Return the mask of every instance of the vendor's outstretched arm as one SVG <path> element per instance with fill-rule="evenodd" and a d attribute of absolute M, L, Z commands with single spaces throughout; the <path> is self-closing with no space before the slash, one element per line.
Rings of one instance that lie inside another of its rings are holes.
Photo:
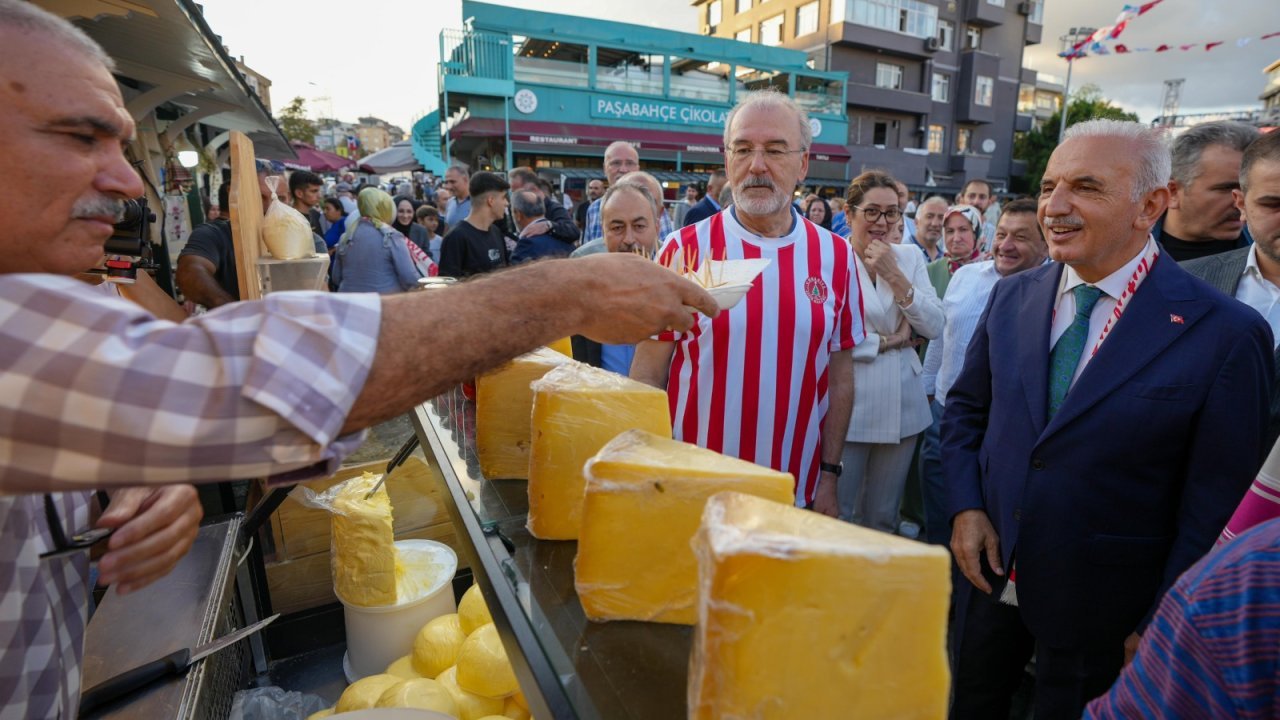
<path fill-rule="evenodd" d="M 543 344 L 577 333 L 605 343 L 633 343 L 668 327 L 686 330 L 694 318 L 685 305 L 715 314 L 717 305 L 702 289 L 651 262 L 624 254 L 602 254 L 586 258 L 544 262 L 463 283 L 450 289 L 385 298 L 377 351 L 368 379 L 344 425 L 344 431 L 357 430 L 398 415 L 447 388 Z"/>

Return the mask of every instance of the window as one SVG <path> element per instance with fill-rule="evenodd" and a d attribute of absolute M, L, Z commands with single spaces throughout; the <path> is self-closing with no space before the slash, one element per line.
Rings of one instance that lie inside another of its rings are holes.
<path fill-rule="evenodd" d="M 633 94 L 646 94 L 661 95 L 663 91 L 663 78 L 666 56 L 661 54 L 628 53 L 623 49 L 601 48 L 597 65 L 597 87 Z"/>
<path fill-rule="evenodd" d="M 949 102 L 949 94 L 950 76 L 943 73 L 933 73 L 932 78 L 932 90 L 931 94 L 934 101 L 944 103 Z"/>
<path fill-rule="evenodd" d="M 670 58 L 670 95 L 673 97 L 720 103 L 727 103 L 729 98 L 730 82 L 728 77 L 729 65 L 714 61 L 674 56 Z"/>
<path fill-rule="evenodd" d="M 976 105 L 987 107 L 992 106 L 993 100 L 994 80 L 990 77 L 980 75 L 976 77 L 974 101 Z"/>
<path fill-rule="evenodd" d="M 588 80 L 588 46 L 548 39 L 526 37 L 523 41 L 513 45 L 515 78 L 516 82 L 582 87 Z"/>
<path fill-rule="evenodd" d="M 975 26 L 970 25 L 966 27 L 966 38 L 965 49 L 972 50 L 977 50 L 981 49 L 981 38 L 982 34 L 981 29 Z"/>
<path fill-rule="evenodd" d="M 959 128 L 957 132 L 956 151 L 959 154 L 967 154 L 971 152 L 972 134 L 972 129 L 968 128 Z"/>
<path fill-rule="evenodd" d="M 752 4 L 752 0 L 737 0 L 736 7 L 736 13 L 741 14 L 747 12 L 751 9 Z"/>
<path fill-rule="evenodd" d="M 853 0 L 848 19 L 854 23 L 923 38 L 934 37 L 937 31 L 937 6 L 918 0 Z"/>
<path fill-rule="evenodd" d="M 762 22 L 760 26 L 760 43 L 767 46 L 776 46 L 780 44 L 782 37 L 783 15 L 779 14 Z"/>
<path fill-rule="evenodd" d="M 810 114 L 817 113 L 822 114 L 839 115 L 843 114 L 842 103 L 843 81 L 800 75 L 796 76 L 795 101 Z"/>
<path fill-rule="evenodd" d="M 945 151 L 945 130 L 944 126 L 938 125 L 930 125 L 928 128 L 928 152 L 932 154 L 943 154 Z"/>
<path fill-rule="evenodd" d="M 950 21 L 944 20 L 939 20 L 937 24 L 938 31 L 937 36 L 941 50 L 950 51 L 953 49 L 953 43 L 955 28 L 954 24 Z"/>
<path fill-rule="evenodd" d="M 1046 111 L 1050 113 L 1058 111 L 1059 108 L 1060 96 L 1052 93 L 1044 92 L 1037 92 L 1035 98 L 1035 105 L 1038 110 Z"/>
<path fill-rule="evenodd" d="M 876 86 L 878 87 L 898 90 L 902 89 L 903 67 L 898 65 L 887 63 L 877 63 L 876 70 Z"/>
<path fill-rule="evenodd" d="M 748 43 L 752 42 L 752 29 L 748 27 L 738 31 L 735 35 L 735 40 Z"/>
<path fill-rule="evenodd" d="M 722 17 L 722 11 L 721 0 L 713 0 L 708 4 L 707 15 L 707 24 L 713 29 L 721 23 Z"/>
<path fill-rule="evenodd" d="M 1016 108 L 1017 113 L 1022 114 L 1029 114 L 1033 112 L 1036 104 L 1036 92 L 1034 86 L 1027 84 L 1021 84 L 1019 87 L 1019 93 Z"/>
<path fill-rule="evenodd" d="M 884 149 L 887 143 L 888 127 L 888 123 L 883 121 L 876 121 L 873 127 L 873 144 Z"/>
<path fill-rule="evenodd" d="M 1043 25 L 1043 16 L 1044 2 L 1041 0 L 1029 0 L 1031 7 L 1031 11 L 1028 17 L 1028 22 Z"/>
<path fill-rule="evenodd" d="M 1001 7 L 1005 7 L 1005 0 L 985 0 L 987 4 L 994 6 Z"/>
<path fill-rule="evenodd" d="M 813 1 L 799 7 L 796 12 L 796 36 L 798 37 L 816 32 L 818 28 L 818 0 Z"/>

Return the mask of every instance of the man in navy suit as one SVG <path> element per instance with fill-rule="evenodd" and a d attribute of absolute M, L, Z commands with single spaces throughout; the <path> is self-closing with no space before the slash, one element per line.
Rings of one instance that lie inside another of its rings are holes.
<path fill-rule="evenodd" d="M 689 209 L 685 216 L 684 226 L 693 225 L 721 211 L 721 207 L 718 201 L 721 192 L 727 183 L 727 174 L 721 170 L 715 170 L 710 175 L 707 186 L 705 197 Z"/>
<path fill-rule="evenodd" d="M 1170 583 L 1211 547 L 1262 463 L 1273 362 L 1270 330 L 1258 314 L 1197 280 L 1160 252 L 1149 232 L 1168 204 L 1169 154 L 1155 131 L 1133 122 L 1092 121 L 1073 126 L 1049 160 L 1041 185 L 1038 213 L 1054 263 L 1003 279 L 996 286 L 966 355 L 965 368 L 950 392 L 942 425 L 942 455 L 953 529 L 951 545 L 962 575 L 957 587 L 954 718 L 1005 718 L 1028 659 L 1036 657 L 1035 718 L 1078 718 L 1086 702 L 1109 688 Z"/>

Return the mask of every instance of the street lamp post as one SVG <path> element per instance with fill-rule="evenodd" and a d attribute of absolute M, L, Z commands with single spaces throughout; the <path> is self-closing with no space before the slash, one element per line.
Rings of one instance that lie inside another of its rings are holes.
<path fill-rule="evenodd" d="M 1068 54 L 1067 59 L 1068 67 L 1062 102 L 1060 110 L 1060 126 L 1058 144 L 1062 143 L 1064 138 L 1068 108 L 1071 78 L 1074 56 Z M 1067 53 L 1071 52 L 1076 44 L 1092 35 L 1097 29 L 1089 27 L 1072 27 L 1067 33 L 1059 38 L 1062 45 L 1062 52 Z"/>

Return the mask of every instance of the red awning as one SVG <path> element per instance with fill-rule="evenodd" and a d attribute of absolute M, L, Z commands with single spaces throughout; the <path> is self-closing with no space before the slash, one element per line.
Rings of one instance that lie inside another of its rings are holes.
<path fill-rule="evenodd" d="M 298 158 L 298 162 L 288 161 L 283 162 L 287 167 L 310 170 L 317 173 L 334 172 L 356 166 L 356 161 L 332 153 L 317 149 L 306 143 L 299 141 L 291 141 L 291 145 Z"/>
<path fill-rule="evenodd" d="M 722 137 L 717 134 L 693 133 L 596 125 L 586 125 L 520 120 L 511 120 L 510 125 L 510 137 L 511 141 L 551 147 L 569 147 L 602 148 L 616 141 L 625 141 L 637 145 L 640 150 L 649 150 L 719 154 L 723 152 Z M 452 129 L 450 134 L 456 137 L 501 137 L 506 132 L 503 119 L 468 118 Z M 844 161 L 850 158 L 848 149 L 842 145 L 814 144 L 810 153 L 822 160 Z"/>

